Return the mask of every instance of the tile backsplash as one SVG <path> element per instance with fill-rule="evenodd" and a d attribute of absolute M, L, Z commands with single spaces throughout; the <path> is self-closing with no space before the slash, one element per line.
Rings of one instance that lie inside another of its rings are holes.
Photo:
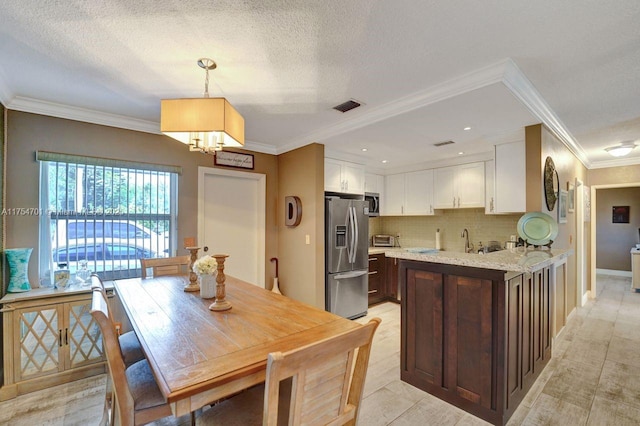
<path fill-rule="evenodd" d="M 402 247 L 435 247 L 436 230 L 440 228 L 441 249 L 449 251 L 464 251 L 464 242 L 461 233 L 466 228 L 469 233 L 469 240 L 476 249 L 481 241 L 485 247 L 489 241 L 497 241 L 502 245 L 513 235 L 517 235 L 517 222 L 523 214 L 495 215 L 486 215 L 483 209 L 467 209 L 443 210 L 436 216 L 386 216 L 369 219 L 369 235 L 384 234 L 400 236 L 399 240 Z"/>

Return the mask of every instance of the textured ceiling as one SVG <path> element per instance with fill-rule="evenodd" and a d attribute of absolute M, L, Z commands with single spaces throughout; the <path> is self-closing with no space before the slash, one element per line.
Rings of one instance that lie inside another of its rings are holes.
<path fill-rule="evenodd" d="M 537 100 L 546 107 L 564 139 L 590 168 L 613 164 L 603 148 L 627 140 L 640 140 L 640 30 L 640 3 L 636 0 L 600 1 L 569 0 L 453 1 L 396 0 L 262 1 L 165 1 L 10 0 L 0 3 L 0 100 L 9 108 L 109 123 L 97 118 L 101 113 L 117 125 L 119 116 L 127 117 L 126 127 L 147 131 L 158 131 L 160 98 L 202 96 L 205 73 L 195 64 L 199 57 L 212 57 L 219 65 L 212 75 L 211 96 L 226 96 L 245 118 L 247 148 L 277 153 L 312 142 L 326 143 L 328 152 L 361 157 L 369 166 L 387 172 L 433 160 L 487 152 L 493 142 L 520 136 L 522 126 L 542 121 L 540 116 L 500 78 L 479 82 L 478 71 L 511 58 Z M 364 105 L 344 115 L 330 108 L 352 97 Z M 449 139 L 457 140 L 456 148 L 436 150 L 431 143 Z M 616 164 L 640 164 L 639 148 Z"/>

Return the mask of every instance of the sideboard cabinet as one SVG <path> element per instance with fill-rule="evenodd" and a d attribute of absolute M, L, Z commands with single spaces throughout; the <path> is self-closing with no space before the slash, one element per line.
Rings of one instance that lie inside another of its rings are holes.
<path fill-rule="evenodd" d="M 4 380 L 0 389 L 0 402 L 26 393 L 97 374 L 106 373 L 106 367 L 101 334 L 98 325 L 90 314 L 92 293 L 89 287 L 72 287 L 64 290 L 56 290 L 48 288 L 35 289 L 25 293 L 10 293 L 0 300 L 3 323 L 3 346 Z"/>

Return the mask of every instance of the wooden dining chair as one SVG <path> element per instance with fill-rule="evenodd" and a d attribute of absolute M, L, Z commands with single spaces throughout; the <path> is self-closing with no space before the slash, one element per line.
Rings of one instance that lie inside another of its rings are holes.
<path fill-rule="evenodd" d="M 190 258 L 189 254 L 184 256 L 180 256 L 163 258 L 154 258 L 140 259 L 143 279 L 147 278 L 147 270 L 152 268 L 153 277 L 169 275 L 181 275 L 189 273 L 188 268 Z"/>
<path fill-rule="evenodd" d="M 144 352 L 136 335 L 133 331 L 130 331 L 120 334 L 112 318 L 114 318 L 108 303 L 107 305 L 108 316 L 116 332 L 122 356 L 127 367 L 145 358 Z M 91 285 L 92 289 L 99 289 L 108 301 L 104 284 L 99 276 L 94 273 L 91 276 Z"/>
<path fill-rule="evenodd" d="M 283 353 L 277 352 L 268 354 L 266 380 L 262 399 L 256 393 L 260 388 L 250 390 L 216 405 L 204 412 L 201 418 L 204 423 L 211 421 L 215 424 L 260 424 L 274 426 L 279 424 L 300 425 L 355 425 L 364 387 L 373 336 L 381 320 L 373 317 L 366 325 L 319 342 Z M 281 382 L 291 379 L 290 398 L 282 395 Z M 284 408 L 289 413 L 281 413 Z"/>
<path fill-rule="evenodd" d="M 141 425 L 171 415 L 171 410 L 155 381 L 152 371 L 146 359 L 137 362 L 127 368 L 119 348 L 117 336 L 109 315 L 107 300 L 99 289 L 94 288 L 93 293 L 91 314 L 99 326 L 102 334 L 104 347 L 115 397 L 114 411 L 118 414 L 120 424 L 126 426 Z"/>

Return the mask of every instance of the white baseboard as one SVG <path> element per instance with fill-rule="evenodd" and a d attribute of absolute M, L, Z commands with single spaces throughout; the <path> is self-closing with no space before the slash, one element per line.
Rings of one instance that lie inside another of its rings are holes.
<path fill-rule="evenodd" d="M 588 290 L 584 295 L 583 293 L 582 302 L 582 306 L 586 306 L 585 305 L 588 301 L 589 298 L 591 298 L 591 291 Z"/>
<path fill-rule="evenodd" d="M 615 276 L 632 277 L 632 272 L 630 271 L 613 270 L 607 269 L 603 269 L 597 268 L 596 271 L 597 274 L 611 275 Z"/>

